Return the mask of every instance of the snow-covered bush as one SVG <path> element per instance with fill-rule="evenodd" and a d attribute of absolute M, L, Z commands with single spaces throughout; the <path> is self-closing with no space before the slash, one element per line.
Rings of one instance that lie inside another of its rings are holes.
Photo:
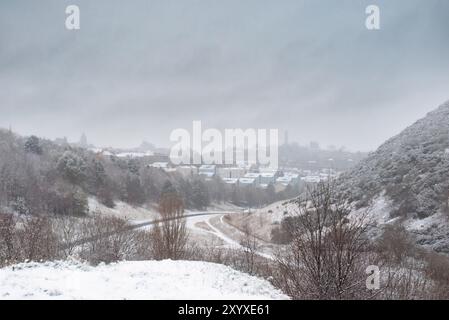
<path fill-rule="evenodd" d="M 57 166 L 58 169 L 67 180 L 73 183 L 81 183 L 86 177 L 86 164 L 84 160 L 77 154 L 71 151 L 66 151 L 60 158 L 58 161 Z"/>

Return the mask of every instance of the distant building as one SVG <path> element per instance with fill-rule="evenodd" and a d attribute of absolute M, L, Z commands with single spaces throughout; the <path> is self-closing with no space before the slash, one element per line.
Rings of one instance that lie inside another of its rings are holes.
<path fill-rule="evenodd" d="M 222 179 L 227 178 L 239 178 L 243 177 L 246 171 L 244 168 L 236 167 L 221 167 L 217 169 L 217 173 Z"/>
<path fill-rule="evenodd" d="M 87 148 L 88 147 L 88 143 L 87 136 L 83 133 L 80 138 L 78 145 L 83 148 Z"/>
<path fill-rule="evenodd" d="M 206 181 L 207 180 L 211 180 L 215 175 L 215 173 L 211 172 L 199 172 L 199 175 L 204 177 Z"/>
<path fill-rule="evenodd" d="M 299 174 L 290 172 L 285 172 L 283 177 L 280 177 L 276 179 L 283 178 L 285 178 L 290 180 L 290 183 L 288 184 L 294 184 L 299 182 Z"/>
<path fill-rule="evenodd" d="M 53 141 L 58 145 L 60 146 L 64 146 L 68 145 L 68 141 L 67 137 L 63 137 L 65 138 L 57 138 Z"/>
<path fill-rule="evenodd" d="M 154 155 L 150 156 L 148 156 L 148 160 L 150 163 L 161 162 L 165 162 L 169 163 L 170 161 L 170 160 L 169 156 L 155 152 L 154 151 Z"/>
<path fill-rule="evenodd" d="M 169 173 L 172 173 L 177 171 L 178 170 L 174 167 L 168 162 L 155 162 L 153 163 L 148 165 L 147 167 L 152 168 L 159 169 Z"/>
<path fill-rule="evenodd" d="M 275 192 L 278 193 L 276 192 L 281 192 L 285 190 L 286 189 L 288 185 L 287 185 L 280 183 L 276 183 L 274 186 Z"/>
<path fill-rule="evenodd" d="M 147 166 L 150 167 L 161 169 L 167 169 L 169 167 L 169 163 L 167 162 L 155 162 Z"/>
<path fill-rule="evenodd" d="M 238 184 L 239 179 L 235 178 L 224 178 L 222 179 L 224 183 L 231 185 L 235 185 Z"/>
<path fill-rule="evenodd" d="M 189 166 L 185 165 L 187 166 L 180 166 L 176 167 L 176 171 L 182 175 L 184 177 L 188 177 L 199 174 L 198 173 L 198 168 L 195 166 Z"/>
<path fill-rule="evenodd" d="M 322 181 L 320 176 L 318 175 L 311 175 L 309 176 L 301 177 L 301 181 L 303 181 L 307 183 L 320 183 L 318 182 Z"/>
<path fill-rule="evenodd" d="M 153 156 L 153 152 L 149 151 L 145 152 L 127 152 L 117 153 L 116 156 L 120 158 L 137 158 Z"/>
<path fill-rule="evenodd" d="M 276 180 L 276 184 L 281 184 L 286 186 L 290 184 L 291 184 L 292 180 L 292 178 L 288 176 L 283 176 L 285 177 L 278 177 Z"/>
<path fill-rule="evenodd" d="M 252 172 L 248 172 L 250 173 L 246 173 L 243 178 L 249 179 L 253 179 L 256 185 L 260 184 L 260 173 Z"/>
<path fill-rule="evenodd" d="M 198 170 L 200 175 L 213 176 L 216 174 L 216 165 L 201 165 Z"/>
<path fill-rule="evenodd" d="M 238 181 L 238 182 L 240 185 L 255 186 L 256 184 L 256 179 L 252 178 L 248 178 L 244 177 L 246 178 L 240 178 Z"/>
<path fill-rule="evenodd" d="M 89 148 L 89 150 L 93 152 L 99 156 L 113 156 L 114 154 L 109 151 L 105 149 L 99 148 Z"/>
<path fill-rule="evenodd" d="M 270 172 L 263 172 L 265 173 L 260 173 L 260 184 L 267 184 L 274 183 L 276 179 L 276 173 Z"/>

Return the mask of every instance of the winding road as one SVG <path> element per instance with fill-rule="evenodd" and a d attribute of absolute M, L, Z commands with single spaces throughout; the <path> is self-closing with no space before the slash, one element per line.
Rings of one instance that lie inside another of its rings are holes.
<path fill-rule="evenodd" d="M 187 228 L 196 232 L 216 237 L 222 240 L 226 247 L 232 249 L 245 249 L 240 243 L 243 233 L 238 229 L 224 221 L 224 217 L 229 214 L 234 214 L 238 212 L 220 211 L 207 211 L 203 212 L 196 212 L 188 213 L 180 217 L 176 217 L 165 219 L 150 220 L 146 221 L 132 222 L 124 228 L 110 232 L 95 236 L 77 240 L 62 247 L 62 249 L 78 246 L 103 238 L 119 233 L 139 229 L 168 221 L 180 219 L 186 219 Z M 261 248 L 256 254 L 260 256 L 269 259 L 273 259 L 272 253 L 263 252 Z M 197 225 L 202 222 L 207 228 L 202 228 Z M 233 232 L 226 233 L 226 230 Z M 213 221 L 211 220 L 214 218 L 218 218 Z"/>

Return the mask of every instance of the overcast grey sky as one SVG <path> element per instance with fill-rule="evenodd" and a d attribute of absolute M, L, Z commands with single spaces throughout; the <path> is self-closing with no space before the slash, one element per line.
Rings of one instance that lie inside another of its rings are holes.
<path fill-rule="evenodd" d="M 0 1 L 0 127 L 12 126 L 14 131 L 24 135 L 33 134 L 50 138 L 66 136 L 75 141 L 85 131 L 91 143 L 106 146 L 137 146 L 144 139 L 160 145 L 168 145 L 170 131 L 176 128 L 191 128 L 192 120 L 201 120 L 204 127 L 231 128 L 279 128 L 281 138 L 284 130 L 289 130 L 290 138 L 302 144 L 314 139 L 324 145 L 343 145 L 353 150 L 371 150 L 449 98 L 449 0 L 327 0 L 176 0 L 115 1 L 111 0 L 56 0 L 28 1 Z M 381 13 L 381 31 L 370 31 L 365 28 L 365 7 L 370 4 L 380 5 Z M 81 31 L 65 30 L 65 7 L 71 4 L 79 5 L 81 12 Z"/>

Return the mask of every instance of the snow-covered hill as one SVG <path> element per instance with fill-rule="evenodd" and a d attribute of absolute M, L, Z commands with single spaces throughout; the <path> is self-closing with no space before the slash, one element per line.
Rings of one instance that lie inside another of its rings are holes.
<path fill-rule="evenodd" d="M 380 226 L 395 222 L 399 222 L 416 237 L 416 242 L 440 252 L 449 253 L 449 101 L 416 122 L 399 134 L 387 141 L 352 169 L 343 174 L 337 181 L 338 192 L 342 193 L 354 207 L 354 212 L 350 215 L 355 218 L 358 213 L 368 211 L 370 219 Z M 256 234 L 265 239 L 269 240 L 271 230 L 285 217 L 295 212 L 295 203 L 291 201 L 284 201 L 270 205 L 251 214 L 241 214 L 232 217 L 231 222 L 241 226 L 247 224 L 251 226 Z"/>
<path fill-rule="evenodd" d="M 97 214 L 116 217 L 126 220 L 131 220 L 135 222 L 146 221 L 151 220 L 155 220 L 160 218 L 160 214 L 158 213 L 156 208 L 137 206 L 133 206 L 124 202 L 120 201 L 116 201 L 114 208 L 109 208 L 99 202 L 97 198 L 93 197 L 89 197 L 88 202 L 89 208 L 89 212 L 93 214 Z"/>
<path fill-rule="evenodd" d="M 134 299 L 139 300 L 158 299 L 186 299 L 190 300 L 207 299 L 286 299 L 289 298 L 274 288 L 269 282 L 234 270 L 223 265 L 203 262 L 166 260 L 162 261 L 121 262 L 108 265 L 100 265 L 95 267 L 72 261 L 37 263 L 25 263 L 0 269 L 0 299 Z"/>
<path fill-rule="evenodd" d="M 340 180 L 340 187 L 350 201 L 358 208 L 366 208 L 374 205 L 377 212 L 384 217 L 386 221 L 402 221 L 409 230 L 417 235 L 418 242 L 430 246 L 436 250 L 449 253 L 449 101 L 438 108 L 397 135 L 387 141 L 365 159 L 342 176 Z M 379 201 L 386 205 L 379 207 Z"/>
<path fill-rule="evenodd" d="M 449 101 L 428 114 L 425 118 L 418 121 L 387 141 L 365 159 L 342 176 L 343 187 L 352 200 L 362 206 L 367 205 L 369 201 L 383 193 L 392 200 L 395 209 L 391 214 L 399 216 L 414 215 L 421 218 L 430 216 L 438 212 L 448 204 L 449 190 Z"/>

